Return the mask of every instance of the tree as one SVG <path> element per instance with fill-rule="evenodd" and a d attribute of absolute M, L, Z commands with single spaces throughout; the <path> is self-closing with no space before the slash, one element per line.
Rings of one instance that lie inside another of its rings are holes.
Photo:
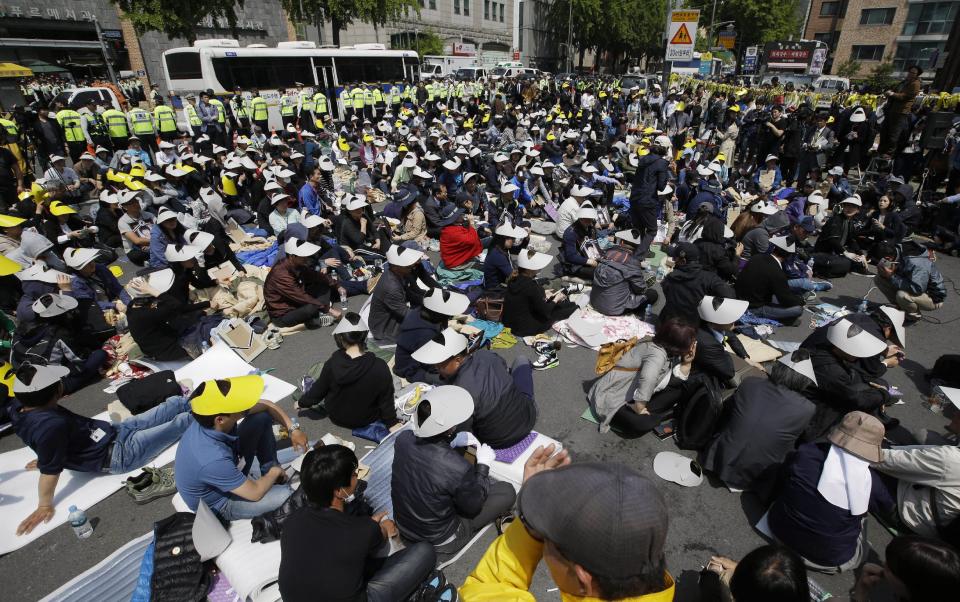
<path fill-rule="evenodd" d="M 717 3 L 716 17 L 715 22 L 733 21 L 737 35 L 737 46 L 741 48 L 773 41 L 783 41 L 800 36 L 800 18 L 798 12 L 799 0 L 726 0 L 722 4 Z M 709 27 L 714 4 L 713 0 L 688 0 L 689 8 L 700 8 L 700 28 Z"/>
<path fill-rule="evenodd" d="M 415 34 L 411 36 L 400 36 L 400 44 L 392 44 L 392 48 L 397 49 L 407 49 L 417 51 L 421 59 L 426 55 L 442 55 L 444 52 L 444 41 L 440 36 L 431 31 L 426 31 L 428 32 Z"/>
<path fill-rule="evenodd" d="M 879 63 L 871 69 L 870 73 L 865 82 L 868 87 L 872 92 L 877 93 L 884 91 L 893 87 L 897 83 L 892 77 L 894 66 L 889 55 L 883 62 Z"/>
<path fill-rule="evenodd" d="M 833 70 L 836 75 L 841 77 L 852 78 L 858 75 L 862 66 L 860 62 L 853 59 L 848 59 L 848 60 L 836 66 Z"/>
<path fill-rule="evenodd" d="M 328 20 L 331 24 L 334 45 L 340 46 L 340 31 L 355 21 L 368 22 L 379 28 L 391 21 L 404 16 L 412 9 L 419 17 L 420 9 L 418 0 L 280 0 L 282 6 L 292 21 L 315 24 L 319 30 Z"/>
<path fill-rule="evenodd" d="M 201 1 L 183 0 L 112 0 L 122 11 L 132 24 L 137 32 L 141 34 L 148 31 L 156 31 L 164 33 L 170 38 L 185 38 L 191 45 L 196 39 L 197 26 L 208 17 L 226 24 L 232 32 L 234 36 L 238 36 L 236 10 L 243 7 L 243 0 L 205 0 Z"/>

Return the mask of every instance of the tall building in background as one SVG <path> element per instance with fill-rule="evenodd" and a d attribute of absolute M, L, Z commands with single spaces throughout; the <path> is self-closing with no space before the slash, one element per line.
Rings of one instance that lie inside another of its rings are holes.
<path fill-rule="evenodd" d="M 567 68 L 563 64 L 563 55 L 560 44 L 566 42 L 567 36 L 566 29 L 559 31 L 549 28 L 547 17 L 552 4 L 544 0 L 517 0 L 515 9 L 517 16 L 514 22 L 514 45 L 520 56 L 520 60 L 526 65 L 550 72 L 559 72 Z"/>

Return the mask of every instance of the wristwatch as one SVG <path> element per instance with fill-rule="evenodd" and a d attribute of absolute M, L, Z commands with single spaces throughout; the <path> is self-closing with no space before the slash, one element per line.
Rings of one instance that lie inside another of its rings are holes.
<path fill-rule="evenodd" d="M 297 421 L 291 421 L 291 426 L 289 430 L 291 432 L 297 430 L 302 430 L 301 427 L 300 423 Z"/>

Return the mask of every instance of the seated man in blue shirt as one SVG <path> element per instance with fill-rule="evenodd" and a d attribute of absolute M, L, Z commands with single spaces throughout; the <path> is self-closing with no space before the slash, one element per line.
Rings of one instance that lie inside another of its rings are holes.
<path fill-rule="evenodd" d="M 293 492 L 285 483 L 285 474 L 277 459 L 276 441 L 272 429 L 273 421 L 280 423 L 288 430 L 294 449 L 306 452 L 307 439 L 300 427 L 272 402 L 259 399 L 265 387 L 262 376 L 249 375 L 203 382 L 191 395 L 190 402 L 194 421 L 187 430 L 177 450 L 175 470 L 177 488 L 186 505 L 195 512 L 201 498 L 210 509 L 226 520 L 252 518 L 278 508 Z M 259 467 L 253 470 L 253 459 L 258 461 Z"/>
<path fill-rule="evenodd" d="M 42 522 L 49 522 L 55 513 L 54 496 L 61 472 L 65 469 L 81 472 L 123 474 L 148 464 L 165 449 L 177 441 L 190 423 L 189 404 L 185 397 L 172 397 L 150 410 L 116 424 L 79 415 L 59 406 L 58 402 L 63 394 L 62 380 L 70 371 L 62 366 L 37 366 L 26 363 L 17 368 L 12 389 L 16 398 L 6 408 L 16 433 L 38 456 L 25 469 L 40 471 L 38 508 L 18 526 L 17 535 L 29 533 Z"/>

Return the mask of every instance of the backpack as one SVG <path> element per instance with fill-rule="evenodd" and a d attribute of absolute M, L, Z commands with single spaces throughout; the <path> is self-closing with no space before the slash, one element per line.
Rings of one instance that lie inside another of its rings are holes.
<path fill-rule="evenodd" d="M 700 377 L 693 377 L 684 384 L 681 396 L 674 409 L 674 415 L 677 446 L 681 449 L 696 450 L 704 448 L 711 440 L 721 416 L 723 401 L 720 389 L 710 377 L 701 375 Z"/>
<path fill-rule="evenodd" d="M 181 395 L 182 391 L 172 370 L 164 370 L 127 383 L 117 389 L 116 394 L 121 403 L 134 415 L 144 413 L 163 402 L 170 397 Z"/>
<path fill-rule="evenodd" d="M 638 337 L 632 337 L 626 340 L 622 339 L 617 341 L 605 343 L 600 346 L 597 357 L 595 367 L 595 373 L 599 376 L 607 373 L 612 370 L 637 372 L 640 368 L 621 368 L 616 366 L 617 362 L 629 351 L 641 341 Z M 647 336 L 643 341 L 650 340 Z"/>

